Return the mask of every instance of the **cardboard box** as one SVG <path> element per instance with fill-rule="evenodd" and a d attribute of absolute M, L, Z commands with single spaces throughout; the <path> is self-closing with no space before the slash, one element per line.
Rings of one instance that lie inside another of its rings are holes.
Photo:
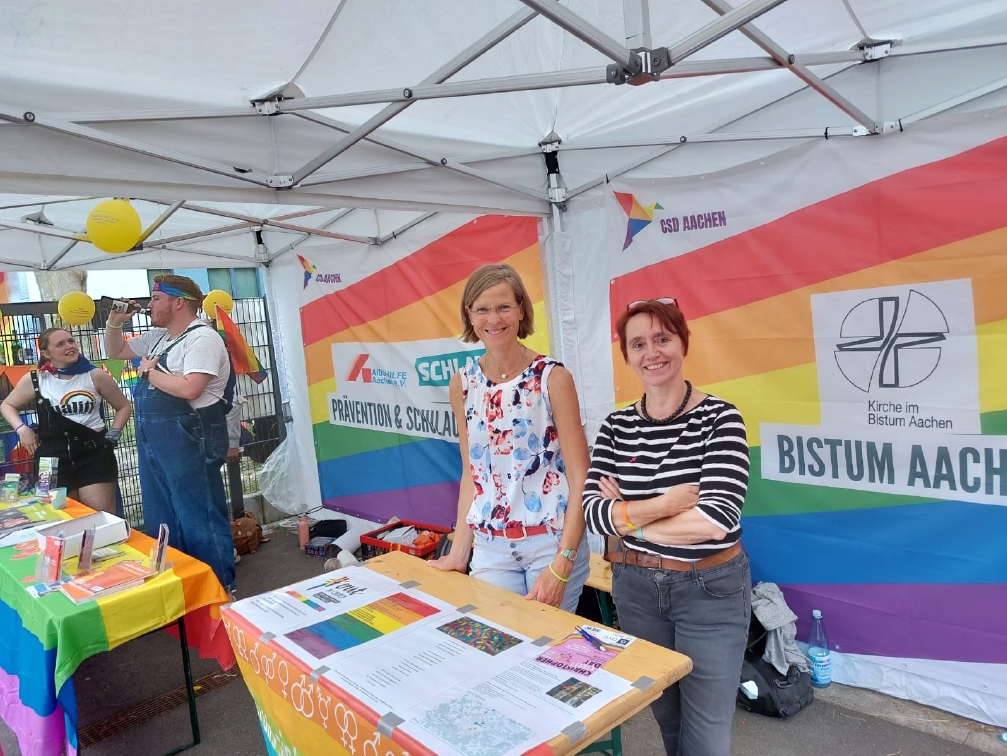
<path fill-rule="evenodd" d="M 96 512 L 84 517 L 52 523 L 36 529 L 40 547 L 44 548 L 45 536 L 58 536 L 61 530 L 65 540 L 64 559 L 79 556 L 83 531 L 90 527 L 95 527 L 94 549 L 120 543 L 126 540 L 130 534 L 130 524 L 123 519 L 105 512 Z"/>

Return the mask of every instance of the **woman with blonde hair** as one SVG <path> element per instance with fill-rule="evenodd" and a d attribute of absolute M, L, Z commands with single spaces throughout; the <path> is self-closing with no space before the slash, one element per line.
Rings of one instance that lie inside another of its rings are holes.
<path fill-rule="evenodd" d="M 518 273 L 508 264 L 496 264 L 481 267 L 469 277 L 461 301 L 462 340 L 469 343 L 481 341 L 486 352 L 454 375 L 450 383 L 450 398 L 458 423 L 462 464 L 457 523 L 449 554 L 430 563 L 438 569 L 466 571 L 471 553 L 471 576 L 569 611 L 575 611 L 590 566 L 581 500 L 588 463 L 587 444 L 581 424 L 578 399 L 572 376 L 559 362 L 529 349 L 520 341 L 534 332 L 534 314 L 528 293 Z"/>

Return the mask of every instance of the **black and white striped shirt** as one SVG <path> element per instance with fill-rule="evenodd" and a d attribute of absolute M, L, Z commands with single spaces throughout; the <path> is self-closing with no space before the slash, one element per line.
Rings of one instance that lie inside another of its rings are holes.
<path fill-rule="evenodd" d="M 613 519 L 615 500 L 602 498 L 598 482 L 603 475 L 616 478 L 626 502 L 657 496 L 677 484 L 699 485 L 699 499 L 695 509 L 727 533 L 724 539 L 696 544 L 671 546 L 642 541 L 630 535 L 623 538 L 626 547 L 685 561 L 695 561 L 726 549 L 739 541 L 741 534 L 740 519 L 749 477 L 749 454 L 744 420 L 735 406 L 710 394 L 691 410 L 668 422 L 652 423 L 640 416 L 634 405 L 611 413 L 603 424 L 595 444 L 583 498 L 587 527 L 594 533 L 618 536 Z"/>

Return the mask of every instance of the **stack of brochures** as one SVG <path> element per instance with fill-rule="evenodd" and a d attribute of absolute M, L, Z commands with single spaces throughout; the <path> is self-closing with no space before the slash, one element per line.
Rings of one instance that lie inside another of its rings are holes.
<path fill-rule="evenodd" d="M 76 604 L 80 604 L 129 589 L 141 585 L 147 577 L 157 574 L 157 571 L 137 561 L 123 561 L 100 570 L 83 574 L 61 585 L 59 589 Z"/>
<path fill-rule="evenodd" d="M 0 512 L 0 538 L 22 529 L 36 527 L 45 523 L 63 519 L 58 513 L 34 503 L 10 507 Z"/>

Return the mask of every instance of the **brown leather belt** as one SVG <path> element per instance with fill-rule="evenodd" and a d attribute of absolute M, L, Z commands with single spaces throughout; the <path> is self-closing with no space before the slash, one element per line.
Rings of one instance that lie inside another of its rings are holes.
<path fill-rule="evenodd" d="M 612 563 L 623 563 L 640 567 L 687 572 L 693 569 L 700 570 L 724 564 L 742 552 L 741 542 L 738 542 L 723 551 L 693 562 L 662 557 L 630 549 L 623 551 L 611 551 L 606 554 L 605 559 Z"/>

